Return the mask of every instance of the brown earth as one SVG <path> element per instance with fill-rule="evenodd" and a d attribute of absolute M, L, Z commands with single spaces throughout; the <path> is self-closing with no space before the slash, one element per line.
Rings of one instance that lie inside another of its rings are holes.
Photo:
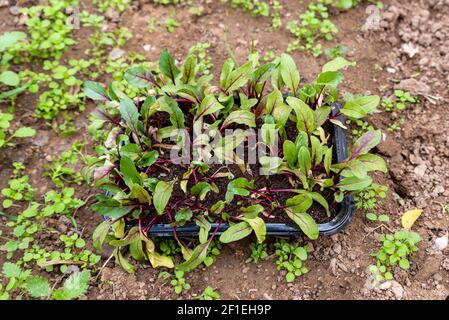
<path fill-rule="evenodd" d="M 289 285 L 285 283 L 283 273 L 276 270 L 274 254 L 265 261 L 257 264 L 245 264 L 249 251 L 249 240 L 225 246 L 213 267 L 188 273 L 187 280 L 193 287 L 180 297 L 189 298 L 202 292 L 207 285 L 214 287 L 224 299 L 446 299 L 449 294 L 449 249 L 433 250 L 434 239 L 448 234 L 449 214 L 442 206 L 449 204 L 449 116 L 447 111 L 449 71 L 449 2 L 444 0 L 412 1 L 385 1 L 379 29 L 361 30 L 368 17 L 365 5 L 347 12 L 333 13 L 332 19 L 340 29 L 336 39 L 325 46 L 342 43 L 350 49 L 347 58 L 357 61 L 357 67 L 345 71 L 346 81 L 340 90 L 355 93 L 373 93 L 387 97 L 392 94 L 392 88 L 404 88 L 421 97 L 419 103 L 400 113 L 379 113 L 370 117 L 370 123 L 386 132 L 385 140 L 376 151 L 387 159 L 390 169 L 389 174 L 375 176 L 377 182 L 390 186 L 387 198 L 375 211 L 389 215 L 392 221 L 384 227 L 366 221 L 363 212 L 358 212 L 349 227 L 338 235 L 320 238 L 313 243 L 314 251 L 306 264 L 310 272 Z M 204 15 L 192 18 L 187 7 L 176 7 L 175 18 L 182 24 L 172 35 L 159 25 L 153 33 L 146 32 L 147 20 L 149 16 L 165 20 L 172 8 L 156 6 L 147 1 L 133 1 L 133 6 L 113 21 L 109 20 L 109 25 L 128 26 L 135 36 L 124 49 L 141 53 L 152 61 L 156 60 L 161 50 L 166 47 L 179 59 L 185 55 L 189 47 L 197 42 L 210 42 L 210 53 L 216 66 L 220 66 L 227 57 L 224 33 L 227 29 L 228 40 L 238 59 L 244 59 L 253 40 L 262 53 L 271 50 L 278 54 L 284 51 L 292 37 L 285 29 L 269 31 L 270 19 L 256 18 L 213 1 L 203 1 Z M 18 98 L 16 120 L 39 129 L 37 137 L 32 141 L 17 144 L 14 150 L 3 151 L 1 155 L 0 187 L 4 187 L 11 173 L 11 161 L 22 161 L 29 166 L 33 184 L 38 187 L 41 194 L 48 190 L 49 180 L 41 177 L 42 167 L 52 157 L 69 147 L 72 140 L 87 139 L 87 134 L 82 132 L 67 140 L 61 139 L 33 117 L 35 97 L 26 95 Z M 370 254 L 378 248 L 377 238 L 382 233 L 400 228 L 401 213 L 414 208 L 424 209 L 423 214 L 412 228 L 424 238 L 409 272 L 395 270 L 396 280 L 381 288 L 371 288 L 367 267 L 374 261 Z M 136 274 L 130 275 L 111 262 L 103 271 L 99 280 L 91 286 L 86 299 L 178 299 L 167 280 L 158 279 L 158 272 L 145 264 L 138 265 Z M 302 81 L 312 81 L 326 61 L 324 57 L 317 59 L 305 52 L 294 52 L 294 56 L 302 77 Z M 77 218 L 86 235 L 91 233 L 100 219 L 85 206 L 77 214 Z M 284 4 L 283 17 L 284 24 L 304 11 L 307 1 L 280 1 Z M 7 8 L 0 8 L 0 32 L 17 29 L 18 18 L 12 17 Z M 386 129 L 395 121 L 404 121 L 401 130 L 390 134 Z M 87 115 L 86 111 L 76 120 L 80 129 L 85 128 Z M 79 188 L 77 196 L 85 199 L 95 191 Z M 79 40 L 87 38 L 81 29 L 75 33 Z M 77 56 L 79 49 L 68 54 Z M 0 264 L 5 259 L 0 253 Z M 54 220 L 55 226 L 62 222 Z"/>

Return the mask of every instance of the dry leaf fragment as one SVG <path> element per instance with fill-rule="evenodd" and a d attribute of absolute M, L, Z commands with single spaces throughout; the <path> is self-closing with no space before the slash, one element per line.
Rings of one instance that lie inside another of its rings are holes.
<path fill-rule="evenodd" d="M 416 209 L 405 212 L 402 216 L 401 221 L 402 225 L 405 229 L 410 230 L 413 225 L 422 213 L 422 210 L 420 209 Z"/>

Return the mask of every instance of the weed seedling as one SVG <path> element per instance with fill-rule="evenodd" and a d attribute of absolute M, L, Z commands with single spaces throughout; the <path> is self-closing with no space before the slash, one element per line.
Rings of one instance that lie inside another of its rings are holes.
<path fill-rule="evenodd" d="M 299 246 L 295 244 L 291 244 L 283 239 L 275 243 L 275 253 L 277 257 L 277 261 L 276 262 L 278 271 L 284 269 L 287 271 L 286 277 L 286 281 L 289 283 L 294 281 L 298 277 L 308 272 L 308 268 L 302 264 L 307 260 L 309 248 L 308 246 Z"/>
<path fill-rule="evenodd" d="M 412 96 L 409 92 L 401 90 L 394 90 L 394 97 L 393 99 L 389 98 L 383 98 L 382 101 L 381 105 L 385 112 L 401 111 L 406 109 L 409 104 L 416 104 L 418 100 Z"/>
<path fill-rule="evenodd" d="M 147 21 L 147 30 L 149 33 L 153 33 L 155 30 L 155 25 L 156 23 L 155 18 L 151 17 L 149 17 Z"/>
<path fill-rule="evenodd" d="M 101 12 L 106 12 L 107 10 L 112 8 L 117 10 L 121 12 L 125 11 L 128 7 L 130 2 L 130 0 L 93 0 L 93 3 L 98 7 Z"/>
<path fill-rule="evenodd" d="M 384 199 L 388 191 L 388 187 L 384 185 L 380 185 L 374 182 L 370 187 L 363 191 L 359 192 L 354 195 L 355 204 L 357 209 L 363 209 L 367 210 L 375 208 L 379 199 Z"/>
<path fill-rule="evenodd" d="M 260 243 L 252 243 L 250 249 L 251 249 L 251 253 L 250 257 L 246 260 L 246 263 L 252 262 L 257 263 L 265 259 L 268 255 L 267 250 L 268 250 L 267 245 L 266 243 L 258 244 Z"/>
<path fill-rule="evenodd" d="M 48 217 L 54 214 L 67 215 L 73 214 L 73 210 L 77 209 L 86 203 L 83 200 L 79 199 L 74 196 L 75 192 L 74 188 L 64 188 L 61 193 L 54 190 L 47 192 L 44 197 L 46 206 L 42 209 L 42 213 L 44 217 Z"/>
<path fill-rule="evenodd" d="M 14 166 L 13 175 L 15 176 L 19 175 L 18 174 L 26 169 L 26 166 L 21 162 L 13 162 L 13 168 Z"/>
<path fill-rule="evenodd" d="M 378 214 L 372 213 L 368 213 L 367 212 L 366 217 L 369 221 L 388 222 L 390 221 L 390 217 L 388 215 L 384 214 L 376 215 Z"/>
<path fill-rule="evenodd" d="M 29 183 L 29 175 L 24 176 L 16 179 L 11 179 L 8 183 L 9 187 L 1 190 L 1 195 L 6 198 L 3 201 L 2 205 L 5 209 L 9 208 L 13 205 L 13 201 L 29 201 L 33 200 L 35 190 Z"/>
<path fill-rule="evenodd" d="M 172 17 L 170 17 L 166 19 L 165 24 L 166 27 L 168 32 L 172 33 L 180 26 L 179 22 Z"/>
<path fill-rule="evenodd" d="M 193 299 L 200 300 L 220 300 L 221 297 L 219 293 L 215 291 L 214 291 L 212 287 L 208 286 L 209 287 L 206 287 L 201 296 L 196 297 Z"/>
<path fill-rule="evenodd" d="M 376 281 L 390 280 L 393 278 L 392 269 L 398 264 L 402 269 L 407 270 L 410 268 L 410 260 L 411 255 L 419 250 L 417 246 L 421 239 L 418 233 L 402 230 L 394 234 L 381 235 L 379 239 L 382 243 L 382 245 L 378 251 L 371 254 L 372 256 L 376 258 L 376 265 L 370 267 L 370 270 L 376 275 Z"/>
<path fill-rule="evenodd" d="M 355 126 L 351 131 L 351 132 L 353 136 L 353 141 L 355 141 L 362 136 L 367 132 L 371 130 L 374 130 L 374 128 L 371 124 L 364 120 L 356 120 L 354 121 L 348 121 L 348 124 L 354 124 Z"/>
<path fill-rule="evenodd" d="M 325 50 L 325 55 L 328 60 L 332 60 L 338 57 L 342 57 L 343 56 L 347 53 L 349 49 L 345 46 L 340 44 L 337 44 L 335 47 L 331 48 Z"/>
<path fill-rule="evenodd" d="M 27 138 L 35 136 L 36 132 L 33 128 L 25 127 L 21 127 L 16 130 L 11 134 L 7 133 L 10 126 L 10 123 L 14 118 L 12 114 L 0 112 L 0 149 L 6 146 L 9 147 L 15 145 L 10 141 L 15 138 Z"/>
<path fill-rule="evenodd" d="M 185 291 L 189 290 L 191 288 L 190 284 L 187 283 L 184 276 L 184 272 L 182 271 L 175 271 L 175 279 L 172 279 L 170 283 L 174 287 L 175 293 L 179 295 L 180 294 Z"/>
<path fill-rule="evenodd" d="M 287 29 L 298 39 L 288 44 L 287 51 L 300 50 L 310 51 L 316 57 L 321 55 L 323 51 L 321 44 L 317 44 L 316 40 L 321 39 L 328 40 L 332 40 L 338 31 L 337 27 L 328 19 L 329 15 L 327 7 L 321 3 L 313 4 L 314 3 L 309 4 L 306 12 L 300 15 L 299 20 L 295 21 L 290 21 L 287 25 Z"/>

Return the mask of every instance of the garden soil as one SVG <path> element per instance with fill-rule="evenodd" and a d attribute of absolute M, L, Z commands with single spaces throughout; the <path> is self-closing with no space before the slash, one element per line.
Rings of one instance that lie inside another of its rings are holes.
<path fill-rule="evenodd" d="M 193 287 L 181 296 L 175 295 L 169 281 L 158 277 L 159 271 L 153 269 L 147 264 L 136 264 L 136 274 L 127 274 L 111 260 L 91 286 L 85 299 L 167 299 L 190 298 L 201 293 L 208 284 L 220 293 L 223 299 L 444 299 L 449 296 L 449 249 L 435 246 L 435 239 L 448 236 L 449 212 L 443 207 L 449 203 L 449 134 L 448 92 L 449 72 L 449 1 L 439 0 L 407 1 L 384 1 L 386 6 L 379 19 L 364 5 L 346 12 L 332 12 L 332 18 L 339 30 L 336 39 L 324 45 L 343 44 L 350 49 L 346 57 L 358 63 L 344 72 L 346 80 L 340 89 L 344 92 L 390 96 L 393 88 L 403 88 L 419 96 L 419 103 L 399 113 L 378 113 L 371 116 L 368 121 L 385 133 L 385 140 L 375 151 L 386 159 L 389 165 L 389 173 L 375 176 L 375 180 L 390 187 L 387 197 L 374 212 L 378 214 L 388 214 L 392 222 L 382 225 L 367 222 L 362 211 L 357 212 L 352 223 L 342 233 L 329 237 L 321 237 L 312 243 L 314 249 L 305 265 L 311 271 L 288 285 L 285 281 L 285 273 L 277 271 L 274 254 L 258 264 L 245 264 L 249 254 L 249 240 L 224 246 L 221 254 L 214 265 L 188 274 L 187 281 Z M 149 1 L 132 1 L 132 6 L 122 14 L 108 11 L 108 27 L 127 26 L 135 36 L 125 47 L 125 51 L 137 51 L 154 62 L 166 46 L 180 61 L 187 52 L 189 47 L 198 42 L 211 43 L 210 54 L 215 65 L 214 74 L 217 79 L 219 68 L 228 56 L 225 35 L 237 58 L 243 62 L 252 43 L 263 53 L 273 51 L 279 55 L 294 38 L 283 28 L 277 31 L 270 31 L 270 18 L 256 18 L 215 1 L 203 1 L 204 13 L 199 17 L 193 17 L 186 7 L 159 7 Z M 50 179 L 42 178 L 43 166 L 71 145 L 71 141 L 89 139 L 85 130 L 88 113 L 94 109 L 93 104 L 76 118 L 77 126 L 84 129 L 69 139 L 61 139 L 42 122 L 33 118 L 36 95 L 26 95 L 18 97 L 15 115 L 20 124 L 34 126 L 38 131 L 35 139 L 18 143 L 14 149 L 2 151 L 0 165 L 10 169 L 12 161 L 22 161 L 29 166 L 32 183 L 41 195 L 52 185 Z M 414 208 L 423 209 L 423 214 L 412 228 L 424 239 L 409 271 L 395 270 L 395 280 L 373 288 L 368 267 L 375 261 L 370 254 L 378 248 L 378 235 L 400 228 L 401 213 Z M 96 191 L 78 187 L 77 196 L 88 200 L 88 204 L 78 210 L 75 217 L 87 238 L 101 219 L 89 209 Z M 293 56 L 298 66 L 303 82 L 313 81 L 326 61 L 324 57 L 315 59 L 308 52 L 294 52 Z M 71 223 L 64 218 L 47 220 L 47 224 L 54 231 L 39 240 L 48 248 L 57 247 L 59 233 L 71 229 Z M 175 17 L 181 26 L 173 33 L 168 33 L 164 26 L 157 26 L 155 32 L 147 33 L 147 21 L 150 16 L 165 20 L 169 15 L 171 10 L 175 10 Z M 12 16 L 7 6 L 0 9 L 0 32 L 24 29 L 20 16 Z M 284 6 L 283 22 L 296 18 L 305 8 L 308 1 L 281 1 Z M 86 30 L 76 30 L 77 43 L 65 58 L 80 57 L 87 43 Z M 1 168 L 0 173 L 0 187 L 5 187 L 12 170 Z M 387 131 L 392 122 L 400 124 L 401 130 L 393 132 Z M 5 256 L 0 252 L 0 265 L 4 262 Z M 88 1 L 81 1 L 85 7 L 90 5 Z M 378 23 L 366 24 L 370 20 Z"/>

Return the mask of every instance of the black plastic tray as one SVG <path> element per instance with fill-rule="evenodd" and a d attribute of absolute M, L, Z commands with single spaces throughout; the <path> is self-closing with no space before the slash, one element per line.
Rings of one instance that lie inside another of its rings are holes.
<path fill-rule="evenodd" d="M 355 209 L 354 200 L 351 195 L 347 195 L 339 206 L 339 213 L 330 221 L 326 223 L 318 224 L 318 227 L 320 235 L 330 236 L 339 232 L 345 228 L 351 221 L 353 217 Z M 266 223 L 266 234 L 269 236 L 300 236 L 304 234 L 295 224 L 275 223 Z M 348 153 L 346 135 L 343 129 L 337 125 L 333 125 L 334 130 L 333 143 L 335 147 L 337 162 L 341 162 L 347 159 Z M 148 232 L 148 237 L 174 237 L 173 227 L 169 224 L 154 224 Z M 176 235 L 179 237 L 197 237 L 199 232 L 199 227 L 195 225 L 190 226 L 176 227 Z M 210 232 L 219 235 L 225 231 L 230 226 L 224 222 L 223 224 L 213 223 Z M 332 112 L 335 116 L 342 106 L 336 103 Z M 345 118 L 342 114 L 336 118 L 343 123 L 345 123 Z"/>
<path fill-rule="evenodd" d="M 318 228 L 321 235 L 329 236 L 337 233 L 344 229 L 351 221 L 353 217 L 355 209 L 354 201 L 352 195 L 347 195 L 340 205 L 339 212 L 332 220 L 326 223 L 318 224 Z M 303 235 L 302 231 L 293 224 L 275 223 L 266 223 L 266 233 L 270 236 L 296 236 Z M 346 135 L 343 129 L 337 125 L 333 125 L 334 127 L 333 143 L 335 147 L 337 162 L 345 161 L 348 155 Z M 156 237 L 173 237 L 173 227 L 169 224 L 155 224 L 151 228 L 147 236 Z M 190 226 L 176 227 L 176 233 L 178 237 L 194 237 L 198 235 L 199 227 L 195 225 Z M 216 234 L 219 235 L 228 228 L 228 224 L 223 223 L 218 227 L 219 223 L 213 223 L 210 233 L 214 232 L 218 226 Z M 341 107 L 337 102 L 333 111 L 334 116 L 338 112 Z M 336 118 L 344 124 L 346 120 L 342 114 Z"/>

